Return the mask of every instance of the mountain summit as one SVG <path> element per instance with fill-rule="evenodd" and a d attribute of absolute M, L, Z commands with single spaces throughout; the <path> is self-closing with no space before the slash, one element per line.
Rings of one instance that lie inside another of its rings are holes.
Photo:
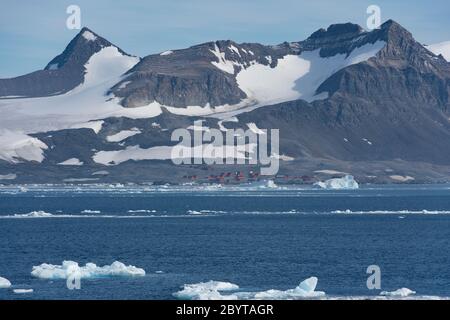
<path fill-rule="evenodd" d="M 83 82 L 85 70 L 84 66 L 93 55 L 99 52 L 102 48 L 109 47 L 116 47 L 122 54 L 127 55 L 122 50 L 89 29 L 85 27 L 76 35 L 61 54 L 52 59 L 44 69 L 25 75 L 10 79 L 0 79 L 0 96 L 23 97 L 39 97 L 65 93 L 79 85 Z"/>

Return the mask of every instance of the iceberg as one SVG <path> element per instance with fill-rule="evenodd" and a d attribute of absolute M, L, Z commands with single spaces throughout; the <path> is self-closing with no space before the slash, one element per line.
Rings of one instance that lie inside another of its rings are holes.
<path fill-rule="evenodd" d="M 259 292 L 254 295 L 254 299 L 264 299 L 287 300 L 303 298 L 309 298 L 320 297 L 325 296 L 325 292 L 319 291 L 315 291 L 317 285 L 318 279 L 317 277 L 310 277 L 299 284 L 296 288 L 283 291 L 277 290 L 270 290 Z"/>
<path fill-rule="evenodd" d="M 352 175 L 347 175 L 341 178 L 335 178 L 327 180 L 323 182 L 318 182 L 313 185 L 317 186 L 323 189 L 358 189 L 359 187 L 358 183 L 357 182 Z"/>
<path fill-rule="evenodd" d="M 33 266 L 31 275 L 37 278 L 46 279 L 67 279 L 69 275 L 75 272 L 79 275 L 80 278 L 95 278 L 118 277 L 124 277 L 145 276 L 145 270 L 131 265 L 127 266 L 121 262 L 116 261 L 110 265 L 107 265 L 100 267 L 93 263 L 88 263 L 84 266 L 79 266 L 77 262 L 71 261 L 63 261 L 62 265 L 55 265 L 44 263 L 38 266 Z"/>
<path fill-rule="evenodd" d="M 0 278 L 0 289 L 9 288 L 11 287 L 11 283 L 8 279 L 1 277 Z"/>
<path fill-rule="evenodd" d="M 172 295 L 178 299 L 185 300 L 236 300 L 239 298 L 233 294 L 224 295 L 219 291 L 234 291 L 239 289 L 238 285 L 229 282 L 225 282 L 215 281 L 211 280 L 211 281 L 194 284 L 185 284 L 182 290 Z"/>
<path fill-rule="evenodd" d="M 383 291 L 379 294 L 383 296 L 400 297 L 407 297 L 416 294 L 416 292 L 407 288 L 403 288 L 393 291 Z"/>
<path fill-rule="evenodd" d="M 321 297 L 325 296 L 325 292 L 319 291 L 315 291 L 317 285 L 318 279 L 317 277 L 310 277 L 299 284 L 296 288 L 283 291 L 274 289 L 258 292 L 247 292 L 239 291 L 239 286 L 233 283 L 216 281 L 203 282 L 195 284 L 185 284 L 182 290 L 173 294 L 173 296 L 179 299 L 198 300 L 257 300 L 261 299 L 282 300 L 291 300 L 296 299 Z"/>

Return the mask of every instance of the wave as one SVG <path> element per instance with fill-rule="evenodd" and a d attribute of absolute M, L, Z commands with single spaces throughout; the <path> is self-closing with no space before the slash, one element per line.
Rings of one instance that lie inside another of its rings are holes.
<path fill-rule="evenodd" d="M 353 211 L 348 209 L 346 210 L 339 210 L 331 211 L 332 214 L 414 214 L 418 215 L 423 214 L 431 215 L 446 214 L 450 214 L 450 210 L 379 210 L 357 211 Z"/>
<path fill-rule="evenodd" d="M 102 212 L 99 210 L 91 210 L 87 209 L 80 212 L 83 214 L 99 214 Z"/>
<path fill-rule="evenodd" d="M 155 213 L 158 211 L 154 210 L 141 209 L 139 210 L 129 210 L 126 212 L 131 213 Z"/>

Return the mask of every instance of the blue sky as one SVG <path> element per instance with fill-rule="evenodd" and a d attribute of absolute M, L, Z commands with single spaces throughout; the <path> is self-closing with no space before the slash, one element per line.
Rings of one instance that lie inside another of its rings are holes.
<path fill-rule="evenodd" d="M 61 52 L 78 31 L 66 29 L 66 7 L 72 4 L 80 5 L 82 23 L 131 54 L 142 56 L 170 49 L 181 48 L 212 40 L 223 39 L 232 39 L 238 42 L 259 42 L 267 44 L 303 40 L 316 30 L 334 23 L 345 22 L 355 22 L 365 27 L 367 18 L 366 9 L 371 3 L 380 6 L 383 21 L 392 18 L 411 31 L 416 38 L 423 43 L 433 43 L 450 40 L 450 4 L 448 0 L 425 1 L 421 0 L 398 0 L 394 1 L 380 0 L 316 0 L 312 1 L 290 0 L 146 0 L 111 1 L 103 0 L 83 0 L 22 0 L 0 0 L 0 78 L 16 76 L 42 68 L 55 56 Z"/>

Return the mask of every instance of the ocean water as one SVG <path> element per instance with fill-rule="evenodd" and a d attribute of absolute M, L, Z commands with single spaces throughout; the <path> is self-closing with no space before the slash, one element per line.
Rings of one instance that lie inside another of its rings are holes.
<path fill-rule="evenodd" d="M 0 289 L 0 299 L 175 299 L 174 295 L 184 284 L 194 284 L 213 280 L 233 283 L 239 286 L 239 291 L 258 292 L 271 289 L 284 290 L 295 288 L 301 281 L 312 276 L 319 278 L 316 290 L 326 292 L 325 298 L 348 298 L 377 297 L 382 290 L 391 291 L 405 287 L 416 291 L 416 297 L 450 297 L 450 186 L 366 187 L 357 190 L 321 190 L 290 188 L 231 188 L 186 186 L 177 188 L 118 186 L 70 187 L 37 186 L 0 188 L 0 276 L 9 279 L 13 285 L 10 289 Z M 75 261 L 82 265 L 91 262 L 101 266 L 118 261 L 144 269 L 146 276 L 97 276 L 81 279 L 81 290 L 68 290 L 64 279 L 42 279 L 31 276 L 32 267 L 45 263 L 60 265 L 65 260 Z M 381 272 L 381 290 L 371 290 L 366 287 L 367 276 L 366 270 L 369 265 L 379 265 Z M 12 289 L 32 289 L 32 293 L 15 294 Z"/>

